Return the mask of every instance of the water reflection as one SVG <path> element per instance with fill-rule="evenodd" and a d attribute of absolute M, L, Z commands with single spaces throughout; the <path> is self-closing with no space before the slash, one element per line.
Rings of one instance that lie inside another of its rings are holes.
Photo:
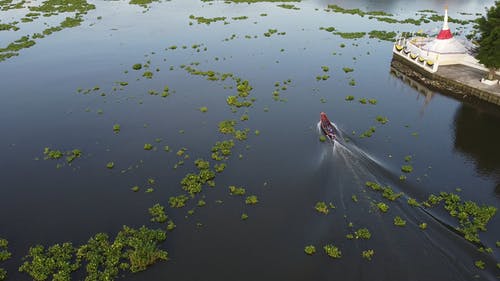
<path fill-rule="evenodd" d="M 435 96 L 436 92 L 428 88 L 424 85 L 409 77 L 395 68 L 391 66 L 390 71 L 391 75 L 400 79 L 417 91 L 417 100 L 421 98 L 422 97 L 424 98 L 424 102 L 422 107 L 420 110 L 421 117 L 424 113 L 426 107 L 430 102 L 433 98 Z"/>
<path fill-rule="evenodd" d="M 454 117 L 454 131 L 455 135 L 454 142 L 454 146 L 455 150 L 472 160 L 476 167 L 477 172 L 482 175 L 494 178 L 498 183 L 494 192 L 500 196 L 500 132 L 498 129 L 500 122 L 500 110 L 495 106 L 479 101 L 474 100 L 468 101 L 463 101 L 457 110 Z M 420 113 L 422 116 L 426 107 L 437 93 L 399 71 L 395 68 L 391 67 L 390 73 L 403 81 L 417 91 L 417 99 L 423 96 L 424 100 Z"/>
<path fill-rule="evenodd" d="M 465 155 L 469 158 L 474 161 L 478 173 L 486 176 L 490 176 L 494 177 L 498 184 L 494 191 L 498 194 L 500 193 L 500 132 L 498 129 L 500 122 L 500 111 L 496 108 L 484 105 L 480 106 L 476 106 L 464 103 L 458 109 L 454 118 L 454 130 L 455 134 L 454 147 L 457 151 Z"/>

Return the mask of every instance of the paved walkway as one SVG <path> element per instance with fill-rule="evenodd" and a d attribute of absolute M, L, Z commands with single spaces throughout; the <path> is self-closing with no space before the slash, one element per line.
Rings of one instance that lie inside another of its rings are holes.
<path fill-rule="evenodd" d="M 438 71 L 435 73 L 440 76 L 454 80 L 467 85 L 487 92 L 500 97 L 500 85 L 498 84 L 490 86 L 480 82 L 482 77 L 486 77 L 487 73 L 481 70 L 470 67 L 463 65 L 450 65 L 446 66 L 439 66 Z"/>

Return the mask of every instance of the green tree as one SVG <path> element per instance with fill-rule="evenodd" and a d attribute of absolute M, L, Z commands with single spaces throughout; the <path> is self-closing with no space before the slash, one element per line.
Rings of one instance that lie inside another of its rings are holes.
<path fill-rule="evenodd" d="M 476 27 L 480 34 L 478 42 L 479 46 L 477 50 L 478 52 L 476 58 L 489 69 L 488 80 L 494 80 L 495 71 L 500 68 L 500 1 L 495 1 L 495 5 L 486 10 L 486 16 L 477 19 L 477 23 Z"/>

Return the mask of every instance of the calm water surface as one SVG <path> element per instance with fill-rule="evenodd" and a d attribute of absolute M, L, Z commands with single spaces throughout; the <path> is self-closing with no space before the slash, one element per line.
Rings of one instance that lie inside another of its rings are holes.
<path fill-rule="evenodd" d="M 217 187 L 204 189 L 205 208 L 196 208 L 196 199 L 183 209 L 166 209 L 178 226 L 162 245 L 172 260 L 154 265 L 141 274 L 126 274 L 122 280 L 411 280 L 498 280 L 500 226 L 498 214 L 487 224 L 488 231 L 479 234 L 484 246 L 493 248 L 493 254 L 484 254 L 447 226 L 456 227 L 456 221 L 440 208 L 426 210 L 411 207 L 405 202 L 409 196 L 423 202 L 431 193 L 456 192 L 465 200 L 500 207 L 500 109 L 473 101 L 464 102 L 422 87 L 390 70 L 391 43 L 366 37 L 352 41 L 318 29 L 331 25 L 344 32 L 380 30 L 395 31 L 438 30 L 439 22 L 422 26 L 386 24 L 353 15 L 336 14 L 323 11 L 329 1 L 313 0 L 295 4 L 300 10 L 281 9 L 272 3 L 230 4 L 175 0 L 151 5 L 149 10 L 120 1 L 94 1 L 97 9 L 88 13 L 82 26 L 55 33 L 14 58 L 0 63 L 0 154 L 1 176 L 0 195 L 0 236 L 8 239 L 13 258 L 1 265 L 8 270 L 10 280 L 31 280 L 16 271 L 31 245 L 71 241 L 78 246 L 100 231 L 115 234 L 124 224 L 135 227 L 150 223 L 147 209 L 156 203 L 167 206 L 169 197 L 181 194 L 180 180 L 195 168 L 192 162 L 199 158 L 209 159 L 214 142 L 230 138 L 217 132 L 217 122 L 228 119 L 238 120 L 246 111 L 250 120 L 238 123 L 238 128 L 250 128 L 249 139 L 236 144 L 226 170 L 216 178 Z M 468 1 L 336 1 L 342 7 L 389 11 L 401 19 L 414 16 L 417 10 L 450 8 L 450 16 L 461 17 L 458 12 L 479 13 L 494 2 Z M 197 62 L 197 69 L 231 73 L 251 82 L 254 106 L 233 113 L 225 102 L 226 97 L 235 93 L 233 80 L 210 82 L 203 77 L 190 75 L 179 66 Z M 323 110 L 343 133 L 344 141 L 335 145 L 319 142 L 318 117 Z M 57 169 L 57 161 L 43 161 L 44 147 L 64 150 L 81 149 L 84 157 Z M 406 195 L 392 203 L 365 187 L 365 181 L 376 181 Z M 228 185 L 242 186 L 259 197 L 259 204 L 250 207 L 228 193 Z M 22 35 L 43 30 L 42 21 L 30 24 L 18 32 L 2 31 L 0 38 L 1 47 Z M 189 24 L 191 14 L 204 17 L 227 16 L 229 23 Z M 345 235 L 365 226 L 373 234 L 370 240 L 348 240 Z M 132 71 L 132 64 L 150 61 L 154 79 L 143 79 L 142 71 Z M 323 253 L 322 246 L 331 243 L 342 249 L 342 259 L 332 260 Z M 317 201 L 331 202 L 337 207 L 325 217 L 313 210 Z M 287 101 L 273 101 L 274 82 L 292 80 L 280 96 Z M 413 172 L 403 181 L 398 180 L 407 155 L 412 155 Z M 174 153 L 185 146 L 190 157 L 183 166 L 173 169 L 180 159 Z M 166 98 L 147 94 L 149 90 L 161 91 L 167 84 L 172 94 Z M 377 211 L 373 204 L 384 200 L 391 208 L 384 214 Z M 313 257 L 304 254 L 305 245 L 315 245 L 318 251 Z M 392 225 L 395 215 L 407 220 L 406 228 Z M 0 12 L 1 22 L 16 19 L 16 13 Z M 372 262 L 361 258 L 362 250 L 374 249 Z M 358 136 L 373 125 L 377 129 L 370 139 Z M 145 193 L 148 177 L 155 179 L 154 193 Z M 118 80 L 130 83 L 122 90 L 112 91 Z M 286 35 L 263 36 L 268 29 L 277 29 Z M 376 105 L 358 103 L 359 98 L 377 99 Z M 76 90 L 97 87 L 101 90 L 85 95 Z M 474 261 L 485 260 L 486 270 L 476 269 Z M 374 119 L 380 114 L 390 121 L 383 126 Z M 144 143 L 154 143 L 155 151 L 144 151 Z M 316 75 L 330 74 L 329 80 L 316 81 Z M 121 133 L 113 134 L 112 126 L 120 123 Z M 423 221 L 429 225 L 424 232 L 417 227 Z M 343 73 L 342 67 L 353 67 L 355 72 Z M 109 161 L 115 162 L 115 169 L 105 169 Z M 249 19 L 237 21 L 230 18 L 243 15 Z M 141 192 L 131 192 L 130 187 L 141 186 Z M 242 212 L 249 215 L 247 222 L 240 219 Z M 347 94 L 356 98 L 351 102 L 344 101 Z M 162 151 L 166 144 L 173 150 L 169 153 Z M 198 110 L 204 105 L 209 109 L 205 114 Z M 195 208 L 195 215 L 188 216 L 186 211 Z M 202 44 L 199 53 L 191 45 Z M 177 44 L 177 50 L 164 50 Z M 320 66 L 329 66 L 328 74 Z"/>

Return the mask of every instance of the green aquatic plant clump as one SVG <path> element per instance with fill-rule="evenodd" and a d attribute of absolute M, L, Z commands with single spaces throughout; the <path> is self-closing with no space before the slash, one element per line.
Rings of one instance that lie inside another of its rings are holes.
<path fill-rule="evenodd" d="M 325 202 L 321 201 L 320 201 L 316 203 L 315 207 L 316 211 L 318 211 L 320 213 L 325 214 L 325 215 L 329 213 L 329 209 L 327 204 Z"/>
<path fill-rule="evenodd" d="M 292 4 L 281 4 L 276 6 L 286 9 L 300 10 L 301 9 Z"/>
<path fill-rule="evenodd" d="M 225 121 L 221 121 L 218 126 L 220 132 L 224 134 L 231 134 L 235 132 L 235 130 L 234 126 L 236 125 L 236 121 L 234 120 L 223 120 Z"/>
<path fill-rule="evenodd" d="M 6 239 L 0 238 L 0 263 L 5 261 L 9 259 L 11 257 L 11 253 L 8 250 L 8 242 Z M 0 269 L 0 280 L 5 280 L 7 277 L 7 272 L 5 269 L 1 268 Z"/>
<path fill-rule="evenodd" d="M 231 186 L 229 186 L 229 190 L 231 195 L 236 195 L 241 196 L 245 195 L 246 191 L 245 188 L 241 187 Z"/>
<path fill-rule="evenodd" d="M 222 17 L 206 18 L 201 16 L 197 17 L 195 15 L 191 15 L 190 14 L 189 19 L 197 21 L 198 24 L 204 24 L 209 25 L 212 23 L 219 21 L 225 21 L 226 19 L 226 17 Z"/>
<path fill-rule="evenodd" d="M 459 195 L 452 193 L 442 192 L 438 195 L 431 194 L 426 202 L 421 203 L 426 207 L 430 207 L 435 206 L 444 201 L 444 209 L 448 211 L 451 216 L 457 219 L 459 225 L 455 228 L 463 235 L 466 240 L 480 244 L 479 231 L 486 232 L 486 226 L 496 213 L 497 212 L 497 208 L 493 206 L 485 206 L 487 205 L 480 206 L 476 203 L 471 201 L 462 201 Z"/>
<path fill-rule="evenodd" d="M 342 254 L 341 250 L 337 247 L 332 244 L 328 244 L 323 247 L 323 248 L 325 252 L 329 257 L 334 258 L 336 259 L 341 258 Z"/>
<path fill-rule="evenodd" d="M 371 238 L 371 234 L 369 230 L 366 228 L 360 228 L 354 232 L 354 237 L 357 239 L 369 239 Z"/>
<path fill-rule="evenodd" d="M 228 140 L 224 141 L 218 141 L 212 148 L 212 156 L 211 154 L 212 159 L 219 161 L 223 160 L 230 155 L 231 155 L 231 151 L 234 146 L 235 145 L 233 140 Z"/>
<path fill-rule="evenodd" d="M 374 254 L 374 250 L 372 249 L 368 250 L 366 250 L 362 251 L 362 257 L 370 261 L 371 261 L 372 258 Z"/>
<path fill-rule="evenodd" d="M 411 173 L 413 171 L 413 167 L 410 165 L 404 165 L 401 167 L 401 171 L 407 173 Z"/>
<path fill-rule="evenodd" d="M 402 227 L 406 225 L 406 221 L 401 218 L 402 217 L 396 216 L 394 219 L 394 225 Z"/>
<path fill-rule="evenodd" d="M 309 246 L 305 246 L 304 251 L 306 254 L 311 255 L 312 255 L 316 253 L 316 249 L 315 246 L 311 245 L 307 245 Z"/>
<path fill-rule="evenodd" d="M 151 220 L 152 222 L 163 223 L 167 221 L 168 220 L 168 216 L 166 215 L 164 206 L 161 205 L 157 203 L 150 208 L 148 209 L 151 216 L 152 216 Z"/>
<path fill-rule="evenodd" d="M 381 212 L 386 213 L 388 211 L 389 207 L 389 206 L 382 202 L 380 202 L 376 204 L 377 207 Z"/>
<path fill-rule="evenodd" d="M 142 64 L 138 63 L 135 64 L 131 67 L 135 70 L 139 70 L 142 69 Z"/>
<path fill-rule="evenodd" d="M 397 36 L 396 32 L 392 31 L 389 32 L 385 31 L 373 30 L 369 32 L 369 37 L 372 38 L 376 38 L 378 39 L 392 42 L 395 41 L 395 37 Z"/>
<path fill-rule="evenodd" d="M 180 208 L 184 207 L 189 199 L 186 195 L 182 194 L 181 195 L 169 198 L 169 204 L 171 208 Z"/>
<path fill-rule="evenodd" d="M 338 35 L 345 39 L 356 39 L 363 38 L 366 34 L 366 32 L 333 32 L 333 34 Z"/>
<path fill-rule="evenodd" d="M 245 203 L 248 205 L 254 205 L 258 203 L 259 201 L 257 197 L 258 196 L 252 195 L 250 196 L 249 196 L 245 199 Z"/>
<path fill-rule="evenodd" d="M 29 253 L 25 258 L 26 261 L 19 267 L 19 272 L 24 272 L 30 275 L 36 281 L 46 280 L 51 277 L 54 280 L 71 280 L 71 273 L 77 270 L 80 266 L 80 260 L 76 260 L 76 249 L 71 243 L 67 242 L 62 244 L 56 244 L 46 249 L 40 245 L 29 248 Z"/>

